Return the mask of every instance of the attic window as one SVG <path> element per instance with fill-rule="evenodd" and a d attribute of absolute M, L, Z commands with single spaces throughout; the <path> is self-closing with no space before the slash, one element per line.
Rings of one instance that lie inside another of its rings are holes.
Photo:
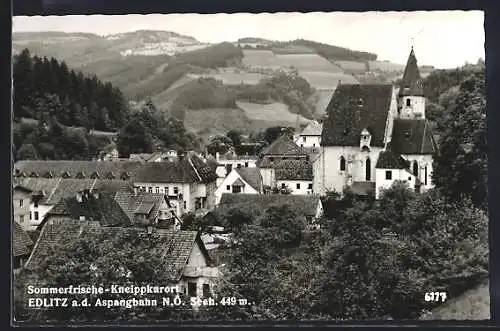
<path fill-rule="evenodd" d="M 112 172 L 111 172 L 107 174 L 106 178 L 109 179 L 114 179 L 115 177 L 114 173 Z"/>
<path fill-rule="evenodd" d="M 85 175 L 83 171 L 80 171 L 76 176 L 76 178 L 81 179 L 85 178 Z"/>
<path fill-rule="evenodd" d="M 406 106 L 409 107 L 411 106 L 411 100 L 412 99 L 408 98 L 406 100 Z"/>
<path fill-rule="evenodd" d="M 121 174 L 120 178 L 121 180 L 125 180 L 129 179 L 129 174 L 126 172 L 125 172 Z"/>
<path fill-rule="evenodd" d="M 53 176 L 51 171 L 47 171 L 49 172 L 45 173 L 44 177 L 47 178 L 52 178 Z"/>
<path fill-rule="evenodd" d="M 99 174 L 97 171 L 95 172 L 91 175 L 91 179 L 95 179 L 99 178 Z"/>
<path fill-rule="evenodd" d="M 38 178 L 39 177 L 37 172 L 32 172 L 29 177 L 36 178 Z"/>
<path fill-rule="evenodd" d="M 70 176 L 70 172 L 69 171 L 65 171 L 62 175 L 63 178 L 69 178 Z"/>

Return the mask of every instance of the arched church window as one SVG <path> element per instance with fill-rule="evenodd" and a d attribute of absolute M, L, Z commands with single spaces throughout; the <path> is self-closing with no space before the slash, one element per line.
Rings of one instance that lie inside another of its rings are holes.
<path fill-rule="evenodd" d="M 342 156 L 341 155 L 340 162 L 340 169 L 341 171 L 345 171 L 346 167 L 346 161 L 344 157 Z"/>
<path fill-rule="evenodd" d="M 406 100 L 406 106 L 409 107 L 411 106 L 411 100 L 412 99 L 408 98 Z"/>
<path fill-rule="evenodd" d="M 418 176 L 418 165 L 417 161 L 414 161 L 413 166 L 413 174 L 416 176 Z"/>
<path fill-rule="evenodd" d="M 424 179 L 424 185 L 427 185 L 427 175 L 428 177 L 427 170 L 427 166 L 425 166 L 424 171 L 425 178 Z"/>
<path fill-rule="evenodd" d="M 366 181 L 370 181 L 371 179 L 371 160 L 368 158 L 367 157 L 366 164 Z"/>

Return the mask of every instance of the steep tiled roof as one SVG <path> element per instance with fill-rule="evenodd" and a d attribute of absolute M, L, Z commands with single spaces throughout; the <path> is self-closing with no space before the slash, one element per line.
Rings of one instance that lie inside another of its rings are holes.
<path fill-rule="evenodd" d="M 319 196 L 311 195 L 293 195 L 271 194 L 243 194 L 239 193 L 235 194 L 227 193 L 223 193 L 221 199 L 220 204 L 221 206 L 226 205 L 237 206 L 242 204 L 255 206 L 256 209 L 262 210 L 271 205 L 280 205 L 287 204 L 297 211 L 305 216 L 312 216 L 316 215 L 317 209 L 320 202 Z"/>
<path fill-rule="evenodd" d="M 321 136 L 323 125 L 315 121 L 313 121 L 308 124 L 300 134 L 302 136 Z"/>
<path fill-rule="evenodd" d="M 261 153 L 264 155 L 301 155 L 305 154 L 304 150 L 295 143 L 289 135 L 284 134 L 279 137 Z"/>
<path fill-rule="evenodd" d="M 362 130 L 366 128 L 372 136 L 371 143 L 372 146 L 383 147 L 384 143 L 384 139 L 385 127 L 392 96 L 392 85 L 339 85 L 335 91 L 330 102 L 327 107 L 327 117 L 323 126 L 321 146 L 355 146 L 359 145 Z"/>
<path fill-rule="evenodd" d="M 390 146 L 396 152 L 400 154 L 433 154 L 438 150 L 432 134 L 430 126 L 427 120 L 423 119 L 395 119 L 394 122 L 393 131 Z"/>
<path fill-rule="evenodd" d="M 120 179 L 122 175 L 129 174 L 142 164 L 136 161 L 85 161 L 63 160 L 48 161 L 30 160 L 23 160 L 17 162 L 14 166 L 14 174 L 24 172 L 28 176 L 33 173 L 37 173 L 39 177 L 46 177 L 50 174 L 53 178 L 62 177 L 65 172 L 69 173 L 69 178 L 76 178 L 77 174 L 81 173 L 85 174 L 85 178 L 91 178 L 97 174 L 100 179 Z"/>
<path fill-rule="evenodd" d="M 64 222 L 59 222 L 55 221 L 46 224 L 43 228 L 34 250 L 26 266 L 29 270 L 42 262 L 48 254 L 51 245 L 58 243 L 74 240 L 80 237 L 92 238 L 94 236 L 102 239 L 101 234 L 105 234 L 105 238 L 113 238 L 123 234 L 136 232 L 145 234 L 146 230 L 141 228 L 103 227 L 92 225 L 87 222 L 70 221 Z M 180 231 L 159 229 L 154 233 L 160 236 L 160 244 L 153 253 L 161 256 L 165 260 L 165 265 L 169 267 L 169 275 L 172 281 L 178 281 L 181 277 L 194 245 L 198 242 L 209 263 L 210 258 L 201 240 L 196 231 Z M 104 245 L 107 243 L 100 241 Z"/>
<path fill-rule="evenodd" d="M 407 161 L 401 157 L 402 156 L 398 154 L 389 149 L 381 152 L 377 161 L 376 168 L 381 169 L 408 169 L 409 165 Z"/>
<path fill-rule="evenodd" d="M 13 238 L 12 239 L 12 249 L 14 257 L 22 256 L 30 254 L 31 250 L 29 249 L 33 246 L 33 242 L 29 236 L 18 223 L 14 221 L 13 223 L 12 234 Z"/>
<path fill-rule="evenodd" d="M 117 203 L 123 210 L 128 217 L 130 221 L 134 221 L 134 213 L 140 208 L 141 204 L 147 204 L 152 205 L 151 209 L 148 214 L 149 214 L 149 219 L 154 219 L 157 215 L 162 202 L 165 200 L 165 196 L 161 194 L 154 194 L 139 192 L 135 195 L 135 193 L 124 190 L 120 190 L 122 191 L 117 192 L 114 198 Z"/>
<path fill-rule="evenodd" d="M 275 166 L 275 175 L 277 180 L 312 180 L 313 178 L 312 164 L 304 159 L 302 160 L 287 160 L 279 161 Z"/>
<path fill-rule="evenodd" d="M 399 91 L 400 96 L 410 95 L 415 96 L 423 96 L 423 88 L 422 81 L 418 67 L 417 60 L 412 46 L 405 69 L 401 83 L 401 87 Z"/>
<path fill-rule="evenodd" d="M 351 192 L 356 195 L 360 195 L 364 196 L 373 194 L 375 191 L 375 182 L 353 182 L 351 186 L 350 187 Z"/>
<path fill-rule="evenodd" d="M 46 219 L 53 215 L 69 217 L 73 219 L 79 219 L 81 215 L 84 216 L 86 220 L 98 221 L 103 226 L 114 226 L 118 225 L 125 226 L 130 225 L 130 221 L 128 217 L 117 202 L 114 199 L 114 194 L 105 192 L 101 192 L 96 200 L 91 193 L 83 202 L 78 202 L 75 196 L 68 198 L 61 199 L 47 214 Z"/>
<path fill-rule="evenodd" d="M 114 193 L 125 187 L 130 189 L 130 185 L 127 181 L 119 180 L 78 179 L 48 178 L 16 178 L 17 183 L 35 192 L 39 192 L 43 191 L 44 195 L 38 203 L 51 205 L 56 204 L 60 199 L 65 198 L 72 197 L 79 191 L 87 189 L 94 189 L 106 192 Z"/>
<path fill-rule="evenodd" d="M 189 155 L 179 160 L 160 162 L 153 162 L 144 164 L 134 172 L 132 177 L 134 182 L 165 183 L 181 183 L 210 182 L 216 180 L 217 176 L 215 172 L 211 168 L 195 155 Z"/>
<path fill-rule="evenodd" d="M 251 186 L 258 191 L 262 190 L 261 189 L 262 183 L 262 177 L 259 168 L 255 167 L 243 167 L 241 168 L 236 168 L 235 171 Z"/>

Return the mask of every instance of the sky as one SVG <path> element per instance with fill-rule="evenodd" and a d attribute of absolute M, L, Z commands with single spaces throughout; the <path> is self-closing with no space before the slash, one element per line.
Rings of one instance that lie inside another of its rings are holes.
<path fill-rule="evenodd" d="M 13 32 L 44 31 L 83 32 L 105 35 L 143 30 L 164 30 L 194 37 L 201 42 L 214 43 L 236 40 L 245 37 L 258 37 L 267 39 L 284 41 L 298 39 L 305 39 L 377 54 L 379 60 L 386 60 L 397 63 L 405 64 L 411 47 L 413 44 L 419 65 L 432 65 L 438 68 L 452 68 L 460 66 L 467 62 L 476 63 L 479 58 L 484 58 L 484 13 L 480 11 L 420 11 L 416 12 L 338 12 L 331 13 L 317 12 L 312 13 L 212 14 L 171 14 L 123 15 L 19 16 L 13 18 Z"/>

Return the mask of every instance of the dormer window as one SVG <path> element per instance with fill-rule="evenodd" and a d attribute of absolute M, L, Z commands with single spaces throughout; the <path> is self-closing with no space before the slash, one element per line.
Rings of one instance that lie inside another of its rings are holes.
<path fill-rule="evenodd" d="M 369 131 L 366 128 L 362 130 L 360 140 L 360 148 L 363 152 L 364 151 L 367 149 L 369 150 L 371 142 L 371 135 Z"/>

